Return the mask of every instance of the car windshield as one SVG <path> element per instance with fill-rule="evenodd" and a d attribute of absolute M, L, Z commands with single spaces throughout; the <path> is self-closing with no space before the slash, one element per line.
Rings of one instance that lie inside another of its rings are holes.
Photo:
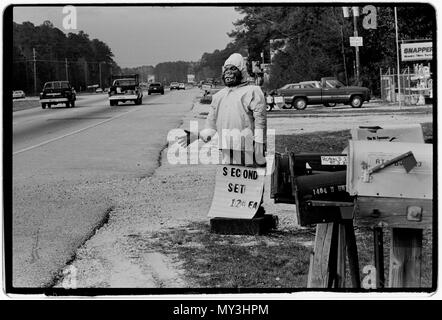
<path fill-rule="evenodd" d="M 335 88 L 342 87 L 345 85 L 340 82 L 340 81 L 332 79 L 333 80 L 326 80 L 326 87 L 329 88 Z"/>
<path fill-rule="evenodd" d="M 153 83 L 149 85 L 152 87 L 159 87 L 162 85 L 159 83 Z"/>
<path fill-rule="evenodd" d="M 114 86 L 131 86 L 136 85 L 136 83 L 134 79 L 119 79 L 114 81 Z"/>
<path fill-rule="evenodd" d="M 45 84 L 44 89 L 64 89 L 69 88 L 69 83 L 67 82 L 50 82 Z"/>

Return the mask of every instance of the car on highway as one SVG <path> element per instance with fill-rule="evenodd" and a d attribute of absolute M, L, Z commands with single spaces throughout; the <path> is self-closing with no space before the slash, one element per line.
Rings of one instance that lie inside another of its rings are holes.
<path fill-rule="evenodd" d="M 171 82 L 170 85 L 170 90 L 179 90 L 179 83 L 177 82 Z"/>
<path fill-rule="evenodd" d="M 139 74 L 131 74 L 129 75 L 111 75 L 112 85 L 108 93 L 109 98 L 110 106 L 116 106 L 120 102 L 133 101 L 137 105 L 142 104 L 143 93 L 141 88 L 139 85 Z"/>
<path fill-rule="evenodd" d="M 42 91 L 40 94 L 40 103 L 42 108 L 45 109 L 46 107 L 51 108 L 52 105 L 63 104 L 67 107 L 75 107 L 76 95 L 75 89 L 72 87 L 68 81 L 51 81 L 45 83 Z"/>
<path fill-rule="evenodd" d="M 318 104 L 322 104 L 328 107 L 334 106 L 338 103 L 342 103 L 350 105 L 354 108 L 358 108 L 362 107 L 363 103 L 370 100 L 370 91 L 367 87 L 350 86 L 346 86 L 333 77 L 325 77 L 318 81 L 306 81 L 288 84 L 278 89 L 270 94 L 268 95 L 273 97 L 274 103 L 268 97 L 268 111 L 272 110 L 275 104 L 276 103 L 284 105 L 288 108 L 295 108 L 299 110 L 304 110 L 309 105 Z"/>
<path fill-rule="evenodd" d="M 148 95 L 151 95 L 153 93 L 159 93 L 163 95 L 164 95 L 164 87 L 162 83 L 158 82 L 152 82 L 154 83 L 150 83 L 148 87 Z"/>
<path fill-rule="evenodd" d="M 25 98 L 25 94 L 23 90 L 14 90 L 12 95 L 13 99 Z"/>
<path fill-rule="evenodd" d="M 178 89 L 181 90 L 185 90 L 185 84 L 183 83 L 179 83 L 179 85 Z"/>

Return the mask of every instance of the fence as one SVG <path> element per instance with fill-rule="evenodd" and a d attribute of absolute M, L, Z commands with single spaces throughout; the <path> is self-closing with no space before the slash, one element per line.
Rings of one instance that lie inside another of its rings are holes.
<path fill-rule="evenodd" d="M 401 102 L 405 105 L 423 105 L 433 98 L 433 85 L 430 72 L 429 71 L 429 67 L 414 68 L 413 72 L 411 72 L 410 68 L 404 69 L 399 74 L 395 73 L 395 69 L 388 69 L 384 74 L 381 68 L 380 70 L 381 98 L 384 102 L 397 103 L 401 98 Z"/>

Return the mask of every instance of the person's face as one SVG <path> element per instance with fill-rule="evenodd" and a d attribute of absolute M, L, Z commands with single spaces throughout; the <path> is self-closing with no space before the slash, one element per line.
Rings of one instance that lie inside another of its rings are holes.
<path fill-rule="evenodd" d="M 242 77 L 241 71 L 235 66 L 233 65 L 228 65 L 224 67 L 223 80 L 226 86 L 230 87 L 239 85 L 241 83 Z"/>

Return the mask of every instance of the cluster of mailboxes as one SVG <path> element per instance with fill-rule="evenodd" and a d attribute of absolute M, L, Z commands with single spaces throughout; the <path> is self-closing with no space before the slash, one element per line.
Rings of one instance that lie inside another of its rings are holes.
<path fill-rule="evenodd" d="M 406 125 L 408 126 L 360 127 L 351 130 L 352 139 L 342 153 L 304 154 L 287 153 L 275 155 L 274 168 L 271 180 L 271 196 L 275 203 L 292 203 L 296 205 L 298 223 L 302 226 L 355 218 L 357 225 L 400 227 L 425 228 L 432 226 L 433 170 L 433 144 L 425 143 L 421 125 Z"/>

